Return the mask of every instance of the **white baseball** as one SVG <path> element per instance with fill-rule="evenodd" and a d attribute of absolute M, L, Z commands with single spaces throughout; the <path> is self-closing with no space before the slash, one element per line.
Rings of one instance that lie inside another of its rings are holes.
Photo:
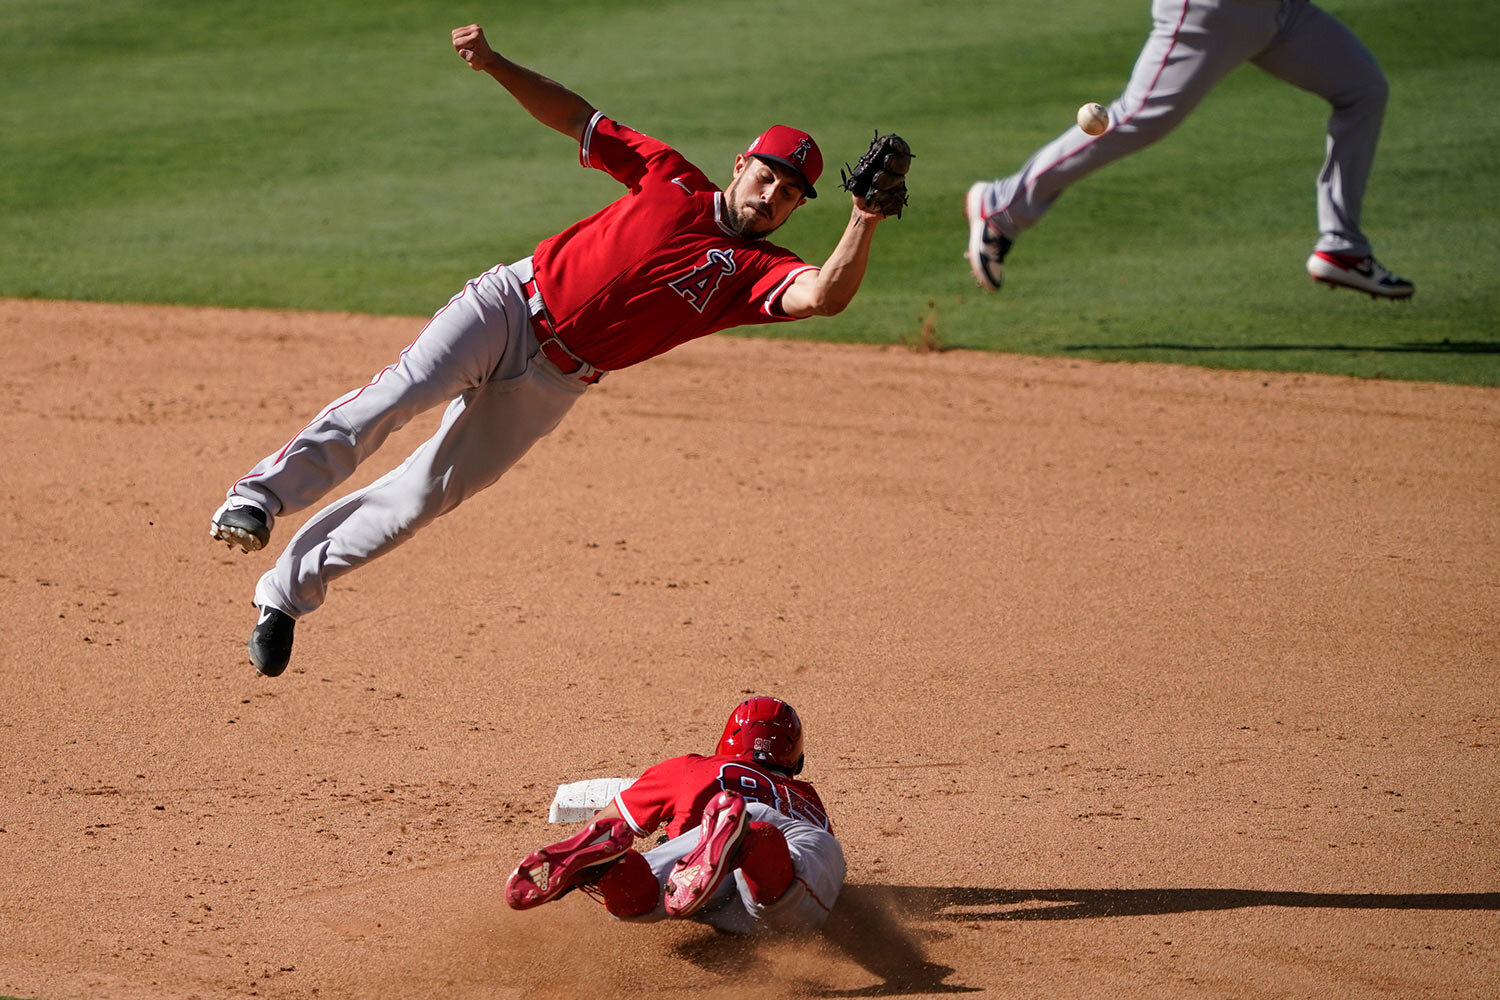
<path fill-rule="evenodd" d="M 1109 126 L 1109 118 L 1105 108 L 1097 103 L 1086 103 L 1079 108 L 1076 117 L 1078 126 L 1086 133 L 1094 136 L 1102 134 Z"/>

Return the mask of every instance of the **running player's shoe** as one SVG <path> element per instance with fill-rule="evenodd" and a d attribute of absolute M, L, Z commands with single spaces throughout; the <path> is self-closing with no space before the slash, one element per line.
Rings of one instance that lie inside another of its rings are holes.
<path fill-rule="evenodd" d="M 1308 272 L 1315 281 L 1327 284 L 1331 287 L 1345 287 L 1368 293 L 1374 298 L 1405 299 L 1412 297 L 1415 291 L 1413 283 L 1390 272 L 1371 256 L 1359 257 L 1318 250 L 1308 258 L 1306 265 Z"/>
<path fill-rule="evenodd" d="M 744 798 L 730 791 L 721 791 L 705 807 L 701 823 L 699 842 L 689 853 L 677 861 L 665 884 L 664 907 L 670 917 L 689 917 L 707 903 L 737 863 L 739 850 L 748 830 L 748 819 Z"/>
<path fill-rule="evenodd" d="M 999 291 L 1003 284 L 1003 262 L 1014 242 L 989 225 L 988 217 L 984 209 L 984 197 L 992 182 L 980 181 L 971 186 L 965 199 L 965 212 L 969 227 L 968 247 L 966 253 L 973 275 L 980 286 L 992 291 Z"/>
<path fill-rule="evenodd" d="M 288 665 L 292 649 L 296 619 L 274 608 L 262 606 L 259 619 L 250 636 L 248 647 L 252 662 L 261 675 L 271 677 L 279 676 Z"/>
<path fill-rule="evenodd" d="M 505 883 L 505 899 L 512 909 L 528 909 L 556 899 L 570 891 L 600 878 L 608 870 L 608 866 L 630 850 L 634 836 L 628 824 L 620 818 L 594 820 L 572 837 L 560 842 L 534 851 L 523 859 Z"/>
<path fill-rule="evenodd" d="M 225 541 L 231 545 L 238 543 L 246 553 L 259 550 L 265 546 L 270 536 L 269 519 L 264 511 L 250 503 L 227 501 L 213 515 L 210 534 L 213 539 Z"/>

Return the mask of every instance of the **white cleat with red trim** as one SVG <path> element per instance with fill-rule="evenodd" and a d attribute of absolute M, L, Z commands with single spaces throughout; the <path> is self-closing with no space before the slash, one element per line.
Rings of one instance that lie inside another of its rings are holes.
<path fill-rule="evenodd" d="M 1360 257 L 1318 250 L 1308 258 L 1306 265 L 1309 274 L 1316 281 L 1335 287 L 1345 287 L 1364 292 L 1375 298 L 1404 299 L 1412 297 L 1415 291 L 1413 283 L 1390 272 L 1371 256 Z"/>

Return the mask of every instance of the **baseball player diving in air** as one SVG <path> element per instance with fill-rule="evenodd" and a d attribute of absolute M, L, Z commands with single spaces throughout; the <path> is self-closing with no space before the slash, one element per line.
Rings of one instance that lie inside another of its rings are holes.
<path fill-rule="evenodd" d="M 816 929 L 824 924 L 843 886 L 846 863 L 818 794 L 810 784 L 795 778 L 804 762 L 802 725 L 792 706 L 772 697 L 752 697 L 733 709 L 713 756 L 690 754 L 657 763 L 622 791 L 574 836 L 526 855 L 508 879 L 504 893 L 511 908 L 529 909 L 580 889 L 600 900 L 615 918 L 643 922 L 687 917 L 735 934 Z M 635 839 L 649 834 L 665 823 L 668 840 L 642 854 L 633 848 Z"/>
<path fill-rule="evenodd" d="M 278 676 L 289 664 L 296 621 L 321 606 L 332 581 L 398 546 L 418 529 L 497 480 L 560 421 L 583 393 L 607 373 L 634 365 L 692 339 L 731 327 L 838 314 L 862 284 L 876 226 L 886 214 L 854 194 L 849 222 L 835 248 L 820 267 L 767 240 L 804 202 L 815 197 L 823 156 L 808 132 L 774 124 L 735 157 L 730 183 L 723 190 L 670 146 L 605 116 L 577 93 L 494 52 L 479 25 L 453 30 L 452 46 L 472 69 L 490 74 L 534 118 L 577 142 L 582 166 L 605 171 L 627 189 L 621 199 L 538 244 L 532 255 L 477 275 L 441 309 L 396 360 L 368 382 L 333 401 L 287 442 L 235 482 L 212 519 L 211 536 L 251 551 L 265 547 L 277 517 L 296 513 L 320 501 L 409 419 L 441 403 L 447 407 L 438 430 L 399 466 L 370 485 L 322 508 L 294 535 L 254 591 L 259 617 L 249 640 L 250 658 L 261 675 Z"/>

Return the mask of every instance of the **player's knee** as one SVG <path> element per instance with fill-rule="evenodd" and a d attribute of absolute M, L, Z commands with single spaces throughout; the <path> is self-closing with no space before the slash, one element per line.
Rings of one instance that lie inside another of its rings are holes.
<path fill-rule="evenodd" d="M 626 919 L 647 914 L 657 907 L 660 897 L 660 886 L 649 864 L 639 852 L 630 849 L 598 881 L 598 887 L 603 895 L 607 910 L 617 918 Z"/>
<path fill-rule="evenodd" d="M 1372 79 L 1368 82 L 1366 100 L 1384 110 L 1389 96 L 1389 85 L 1385 76 L 1378 68 L 1374 69 Z"/>
<path fill-rule="evenodd" d="M 794 874 L 788 844 L 780 828 L 768 823 L 753 820 L 743 844 L 739 868 L 755 901 L 764 905 L 772 903 L 779 899 L 791 884 Z"/>
<path fill-rule="evenodd" d="M 1337 111 L 1355 114 L 1361 117 L 1383 113 L 1389 99 L 1389 83 L 1378 65 L 1371 61 L 1362 73 L 1351 75 L 1344 83 L 1341 94 L 1336 95 L 1329 101 Z"/>

